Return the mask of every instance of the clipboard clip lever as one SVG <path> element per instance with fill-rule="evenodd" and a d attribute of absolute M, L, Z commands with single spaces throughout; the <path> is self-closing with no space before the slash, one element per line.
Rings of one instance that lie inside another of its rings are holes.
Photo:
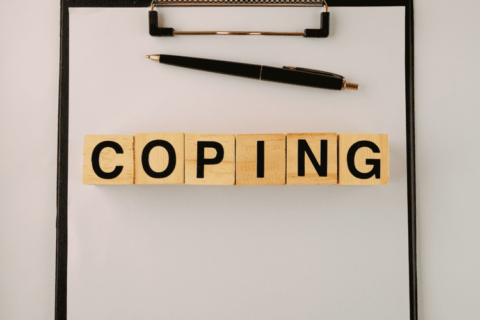
<path fill-rule="evenodd" d="M 171 37 L 177 35 L 259 35 L 282 36 L 302 36 L 308 38 L 326 38 L 329 34 L 330 18 L 327 4 L 325 0 L 306 0 L 302 2 L 295 0 L 286 0 L 282 2 L 271 2 L 267 0 L 245 0 L 232 2 L 228 0 L 216 0 L 212 2 L 211 0 L 153 0 L 149 12 L 149 32 L 151 36 L 158 37 Z M 172 7 L 175 6 L 185 7 L 192 6 L 273 6 L 323 6 L 326 10 L 320 14 L 320 29 L 305 29 L 304 32 L 275 32 L 253 31 L 177 31 L 172 28 L 163 27 L 159 25 L 158 13 L 154 7 Z"/>

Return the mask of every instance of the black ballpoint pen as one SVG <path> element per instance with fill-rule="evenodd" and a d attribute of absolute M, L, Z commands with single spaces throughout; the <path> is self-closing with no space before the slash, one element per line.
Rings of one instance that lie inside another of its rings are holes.
<path fill-rule="evenodd" d="M 161 63 L 205 71 L 269 81 L 320 88 L 339 90 L 349 89 L 354 90 L 358 90 L 358 85 L 346 82 L 343 76 L 327 72 L 317 70 L 302 68 L 288 67 L 278 68 L 260 65 L 215 60 L 162 54 L 163 55 L 147 55 L 146 57 L 150 59 Z"/>

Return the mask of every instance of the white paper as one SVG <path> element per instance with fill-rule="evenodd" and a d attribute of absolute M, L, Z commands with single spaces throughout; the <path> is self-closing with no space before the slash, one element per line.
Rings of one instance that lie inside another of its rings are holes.
<path fill-rule="evenodd" d="M 327 39 L 308 39 L 300 37 L 178 36 L 171 38 L 153 38 L 148 33 L 148 9 L 70 9 L 70 71 L 68 319 L 363 319 L 409 319 L 409 312 L 404 39 L 404 7 L 362 8 L 331 8 L 332 32 Z M 388 133 L 390 142 L 390 184 L 386 186 L 263 186 L 256 187 L 222 186 L 94 186 L 82 184 L 83 139 L 85 134 L 134 134 L 138 132 L 172 132 L 193 133 L 278 133 L 299 132 Z M 299 31 L 319 25 L 319 11 L 311 8 L 178 8 L 161 10 L 166 26 L 180 30 L 239 30 Z M 265 82 L 162 65 L 144 58 L 146 54 L 172 54 L 275 66 L 289 65 L 324 70 L 344 75 L 349 82 L 360 83 L 359 91 L 333 91 Z"/>

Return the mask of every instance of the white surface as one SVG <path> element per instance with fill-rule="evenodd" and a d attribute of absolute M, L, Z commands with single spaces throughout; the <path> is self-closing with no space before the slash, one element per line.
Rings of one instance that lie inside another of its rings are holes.
<path fill-rule="evenodd" d="M 330 319 L 407 319 L 409 312 L 408 278 L 407 191 L 405 126 L 404 8 L 336 8 L 336 31 L 326 40 L 285 37 L 183 37 L 160 39 L 149 37 L 144 9 L 70 9 L 70 108 L 68 316 L 70 320 L 152 318 L 179 319 L 307 319 L 312 317 Z M 128 134 L 177 131 L 219 133 L 337 132 L 389 133 L 391 180 L 389 186 L 282 186 L 260 187 L 152 186 L 102 187 L 82 184 L 83 144 L 85 134 Z M 360 91 L 332 91 L 263 82 L 161 65 L 145 59 L 145 54 L 166 53 L 279 66 L 286 65 L 300 66 L 336 72 L 360 83 Z M 308 7 L 292 16 L 291 9 L 218 9 L 208 13 L 201 8 L 164 13 L 172 25 L 180 25 L 187 30 L 195 27 L 213 29 L 213 24 L 186 24 L 201 13 L 204 21 L 215 21 L 217 17 L 252 18 L 256 30 L 304 27 L 318 25 L 318 17 Z M 268 11 L 272 19 L 261 19 Z"/>
<path fill-rule="evenodd" d="M 476 194 L 480 170 L 476 163 L 480 155 L 478 149 L 468 148 L 480 133 L 478 99 L 480 65 L 478 61 L 480 28 L 477 16 L 480 6 L 477 1 L 416 0 L 415 5 L 415 70 L 417 137 L 417 178 L 419 286 L 419 318 L 423 320 L 452 319 L 478 319 L 480 315 L 477 304 L 480 299 L 480 260 L 477 253 L 480 237 L 477 228 L 479 218 Z M 59 0 L 28 3 L 14 1 L 0 1 L 0 141 L 0 250 L 0 318 L 9 320 L 28 319 L 53 319 L 54 301 L 55 217 L 55 195 L 59 22 Z M 39 160 L 22 172 L 13 169 L 34 155 Z M 445 146 L 449 143 L 458 145 L 454 152 L 447 152 Z M 449 174 L 441 174 L 448 166 L 455 168 Z M 31 150 L 23 147 L 31 141 L 35 143 Z M 31 59 L 33 51 L 42 59 Z M 28 201 L 23 200 L 26 194 L 30 196 Z"/>

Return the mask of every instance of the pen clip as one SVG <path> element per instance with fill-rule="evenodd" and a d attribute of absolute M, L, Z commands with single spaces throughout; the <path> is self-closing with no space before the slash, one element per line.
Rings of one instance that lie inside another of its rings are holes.
<path fill-rule="evenodd" d="M 288 66 L 284 66 L 283 69 L 285 69 L 302 72 L 308 73 L 317 74 L 323 75 L 343 80 L 344 78 L 343 76 L 329 72 L 318 70 L 306 68 L 294 67 Z"/>

